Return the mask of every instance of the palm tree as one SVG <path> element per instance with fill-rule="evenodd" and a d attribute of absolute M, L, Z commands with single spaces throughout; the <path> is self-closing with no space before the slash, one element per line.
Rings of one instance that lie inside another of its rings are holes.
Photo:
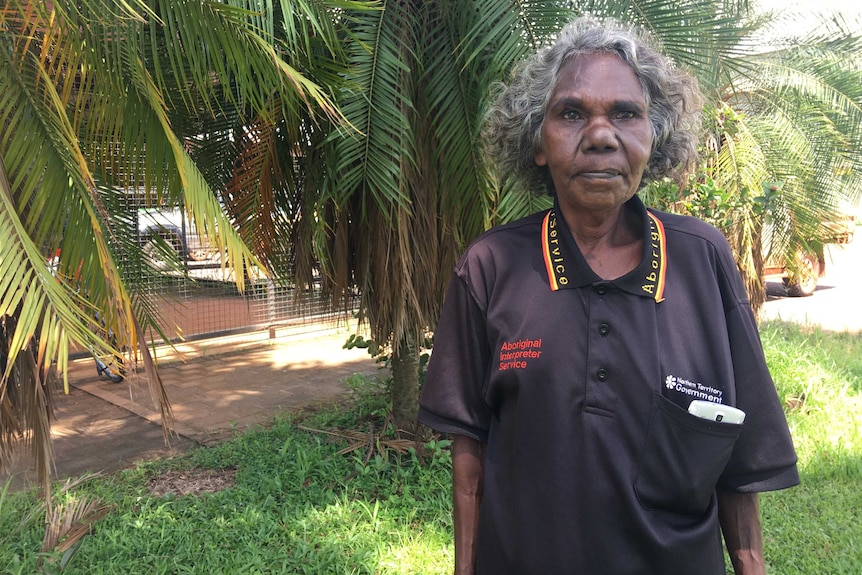
<path fill-rule="evenodd" d="M 755 310 L 766 300 L 763 283 L 764 257 L 772 256 L 787 262 L 793 273 L 806 273 L 799 255 L 813 253 L 823 257 L 823 244 L 830 234 L 827 223 L 836 219 L 842 203 L 856 201 L 862 187 L 862 39 L 858 33 L 859 23 L 845 23 L 839 13 L 825 18 L 813 31 L 799 38 L 770 33 L 770 29 L 782 30 L 794 16 L 769 14 L 752 21 L 751 32 L 739 40 L 735 52 L 721 62 L 718 81 L 707 85 L 709 102 L 704 114 L 709 133 L 704 146 L 704 166 L 699 180 L 679 197 L 667 197 L 685 212 L 694 209 L 724 230 L 734 250 Z"/>
<path fill-rule="evenodd" d="M 159 327 L 153 304 L 130 272 L 146 268 L 133 223 L 121 205 L 128 190 L 138 190 L 153 204 L 182 202 L 199 231 L 224 254 L 227 264 L 238 271 L 260 264 L 226 216 L 213 190 L 221 182 L 215 166 L 231 165 L 232 158 L 208 156 L 206 142 L 236 142 L 245 125 L 279 122 L 288 129 L 337 114 L 329 94 L 309 78 L 333 76 L 339 47 L 332 26 L 334 7 L 314 0 L 291 2 L 289 13 L 260 11 L 255 0 L 176 2 L 168 0 L 82 0 L 76 3 L 5 0 L 0 7 L 0 278 L 0 349 L 3 361 L 0 383 L 0 464 L 5 464 L 20 438 L 29 441 L 48 495 L 51 466 L 48 367 L 54 364 L 64 374 L 71 345 L 118 355 L 126 348 L 142 361 L 155 402 L 160 405 L 166 430 L 172 420 L 170 406 L 145 342 Z M 250 163 L 261 160 L 248 148 L 244 156 Z M 53 266 L 45 261 L 60 250 Z M 235 274 L 241 289 L 244 274 Z"/>
<path fill-rule="evenodd" d="M 484 109 L 491 83 L 502 76 L 502 69 L 539 44 L 572 14 L 562 3 L 544 2 L 525 3 L 525 11 L 519 15 L 512 2 L 480 2 L 385 0 L 378 11 L 359 13 L 348 22 L 347 52 L 349 67 L 346 86 L 338 102 L 348 122 L 319 148 L 316 162 L 327 169 L 308 174 L 317 178 L 304 189 L 319 191 L 307 197 L 317 219 L 306 229 L 316 242 L 325 278 L 336 295 L 349 294 L 355 286 L 361 295 L 360 314 L 368 323 L 373 341 L 390 348 L 392 373 L 392 415 L 397 426 L 410 431 L 415 427 L 419 385 L 419 355 L 427 330 L 435 324 L 452 267 L 466 244 L 492 223 L 500 193 L 479 145 Z M 499 49 L 509 50 L 501 63 Z"/>
<path fill-rule="evenodd" d="M 419 373 L 418 353 L 428 327 L 435 323 L 452 266 L 466 243 L 488 225 L 496 191 L 478 144 L 483 107 L 492 75 L 488 53 L 470 56 L 464 48 L 478 36 L 488 14 L 471 2 L 386 1 L 379 12 L 361 14 L 350 25 L 348 89 L 339 102 L 355 133 L 342 128 L 340 137 L 325 149 L 330 172 L 317 186 L 321 193 L 314 200 L 321 217 L 324 269 L 337 294 L 353 283 L 362 295 L 361 314 L 368 322 L 373 340 L 391 347 L 393 417 L 398 426 L 412 431 L 418 407 Z"/>
<path fill-rule="evenodd" d="M 324 135 L 330 130 L 320 130 L 307 137 L 320 143 L 303 156 L 302 200 L 290 212 L 297 245 L 313 245 L 315 250 L 304 255 L 320 261 L 325 282 L 336 297 L 348 297 L 356 287 L 361 295 L 360 313 L 370 328 L 372 340 L 391 349 L 393 418 L 399 427 L 412 429 L 416 417 L 419 380 L 417 353 L 427 331 L 435 325 L 451 269 L 469 240 L 491 225 L 523 215 L 543 205 L 543 200 L 519 193 L 497 178 L 485 161 L 481 143 L 482 118 L 493 83 L 505 77 L 512 65 L 547 42 L 570 18 L 584 11 L 645 25 L 662 39 L 669 54 L 715 84 L 719 78 L 719 63 L 745 33 L 738 19 L 747 2 L 722 2 L 653 0 L 644 2 L 590 1 L 585 2 L 488 0 L 381 0 L 378 10 L 352 14 L 346 21 L 347 83 L 337 101 L 349 123 L 332 127 L 338 137 Z M 295 254 L 306 270 L 317 261 Z"/>
<path fill-rule="evenodd" d="M 799 253 L 815 253 L 823 257 L 823 240 L 830 234 L 824 223 L 834 221 L 842 202 L 857 197 L 862 187 L 862 73 L 862 37 L 858 32 L 860 23 L 845 23 L 838 14 L 834 20 L 826 19 L 812 32 L 802 37 L 777 38 L 766 51 L 745 52 L 727 64 L 728 80 L 719 94 L 724 110 L 732 110 L 733 119 L 724 113 L 715 116 L 715 141 L 720 142 L 706 164 L 720 186 L 739 196 L 749 195 L 753 200 L 750 205 L 760 206 L 760 217 L 742 217 L 730 237 L 739 252 L 741 265 L 751 278 L 761 279 L 763 263 L 754 256 L 767 248 L 782 257 L 799 274 Z M 762 301 L 763 286 L 757 281 L 750 290 L 755 305 Z M 783 21 L 780 17 L 772 17 L 776 27 Z"/>
<path fill-rule="evenodd" d="M 771 56 L 744 50 L 769 17 L 755 17 L 747 0 L 638 1 L 588 0 L 582 2 L 487 0 L 436 1 L 384 0 L 377 11 L 358 14 L 347 20 L 348 85 L 338 100 L 350 125 L 338 127 L 339 138 L 321 136 L 306 161 L 302 214 L 294 211 L 298 245 L 315 245 L 313 256 L 321 260 L 325 279 L 335 295 L 345 296 L 358 288 L 362 298 L 360 311 L 377 343 L 390 345 L 393 372 L 392 399 L 395 422 L 408 429 L 415 419 L 418 378 L 416 354 L 426 331 L 434 327 L 451 267 L 470 239 L 492 224 L 510 220 L 547 205 L 544 200 L 520 193 L 496 178 L 481 154 L 482 115 L 493 83 L 505 77 L 512 65 L 545 43 L 571 17 L 580 13 L 609 16 L 648 28 L 663 44 L 663 50 L 698 77 L 709 99 L 706 122 L 712 129 L 713 154 L 707 156 L 706 171 L 745 206 L 731 235 L 743 271 L 751 279 L 754 303 L 760 274 L 758 233 L 763 211 L 756 208 L 765 182 L 782 181 L 781 209 L 771 208 L 769 214 L 791 213 L 799 232 L 815 221 L 834 189 L 826 174 L 843 174 L 849 187 L 859 168 L 851 156 L 859 97 L 852 95 L 854 41 L 818 43 L 821 50 L 851 49 L 838 65 L 822 51 L 817 76 L 797 57 L 799 75 L 776 82 L 786 61 L 766 64 Z M 788 155 L 778 144 L 806 137 L 810 155 Z M 740 133 L 760 142 L 760 155 L 740 153 Z M 819 103 L 841 94 L 841 103 L 813 112 L 813 93 L 820 93 Z M 770 124 L 768 102 L 782 105 L 782 122 Z M 820 165 L 803 178 L 798 166 L 820 156 Z M 729 110 L 736 121 L 732 135 L 722 115 Z M 810 89 L 789 91 L 804 76 Z M 831 150 L 842 151 L 827 163 Z"/>

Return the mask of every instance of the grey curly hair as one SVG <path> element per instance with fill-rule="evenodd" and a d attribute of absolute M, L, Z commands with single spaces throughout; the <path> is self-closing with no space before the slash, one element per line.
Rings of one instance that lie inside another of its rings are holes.
<path fill-rule="evenodd" d="M 581 17 L 567 24 L 552 45 L 539 51 L 515 68 L 511 82 L 507 85 L 497 84 L 499 94 L 488 111 L 484 135 L 488 152 L 497 164 L 500 176 L 513 179 L 522 188 L 538 195 L 555 193 L 547 167 L 538 166 L 533 159 L 541 143 L 541 131 L 548 102 L 558 78 L 560 68 L 567 61 L 580 55 L 599 52 L 610 52 L 617 55 L 632 68 L 642 87 L 653 132 L 653 148 L 640 185 L 669 176 L 681 185 L 696 163 L 702 96 L 694 77 L 677 67 L 654 47 L 656 43 L 647 33 L 611 20 L 599 21 L 589 17 Z"/>

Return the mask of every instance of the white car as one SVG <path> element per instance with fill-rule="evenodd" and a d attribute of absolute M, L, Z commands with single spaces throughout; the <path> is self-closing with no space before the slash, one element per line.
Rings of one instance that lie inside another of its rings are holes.
<path fill-rule="evenodd" d="M 768 256 L 764 264 L 764 275 L 768 278 L 780 278 L 783 282 L 789 296 L 799 297 L 813 295 L 819 281 L 826 273 L 826 260 L 821 247 L 820 253 L 810 252 L 799 252 L 795 265 L 790 266 L 783 258 L 777 255 Z M 835 220 L 824 224 L 827 231 L 821 244 L 842 244 L 851 242 L 854 238 L 856 222 L 854 215 L 844 215 Z"/>
<path fill-rule="evenodd" d="M 158 237 L 165 241 L 174 251 L 182 262 L 205 260 L 211 257 L 211 250 L 207 249 L 207 243 L 201 239 L 194 226 L 186 216 L 185 212 L 180 207 L 160 207 L 156 208 L 138 208 L 138 238 L 146 256 L 156 263 L 163 261 L 158 246 Z"/>

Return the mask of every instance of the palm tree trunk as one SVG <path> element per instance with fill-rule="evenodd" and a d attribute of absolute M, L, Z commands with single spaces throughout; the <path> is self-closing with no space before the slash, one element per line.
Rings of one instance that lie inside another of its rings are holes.
<path fill-rule="evenodd" d="M 412 433 L 415 429 L 417 420 L 419 391 L 419 359 L 417 347 L 409 335 L 401 338 L 393 348 L 391 367 L 392 373 L 391 399 L 393 420 L 398 429 L 406 430 Z"/>

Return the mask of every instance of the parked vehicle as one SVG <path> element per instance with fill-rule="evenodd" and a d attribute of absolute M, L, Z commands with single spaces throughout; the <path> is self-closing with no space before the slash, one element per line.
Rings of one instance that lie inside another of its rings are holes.
<path fill-rule="evenodd" d="M 789 296 L 798 297 L 809 296 L 813 294 L 819 281 L 826 274 L 826 262 L 823 247 L 829 244 L 845 244 L 850 242 L 854 239 L 856 223 L 856 216 L 847 214 L 824 224 L 826 231 L 817 251 L 799 252 L 795 262 L 788 262 L 779 254 L 768 254 L 764 266 L 764 274 L 767 279 L 781 279 Z"/>
<path fill-rule="evenodd" d="M 167 244 L 175 253 L 181 262 L 198 261 L 207 259 L 212 256 L 206 242 L 201 238 L 192 222 L 188 220 L 184 211 L 179 207 L 160 207 L 156 208 L 138 208 L 138 238 L 146 256 L 153 262 L 157 264 L 164 261 L 164 245 Z"/>

